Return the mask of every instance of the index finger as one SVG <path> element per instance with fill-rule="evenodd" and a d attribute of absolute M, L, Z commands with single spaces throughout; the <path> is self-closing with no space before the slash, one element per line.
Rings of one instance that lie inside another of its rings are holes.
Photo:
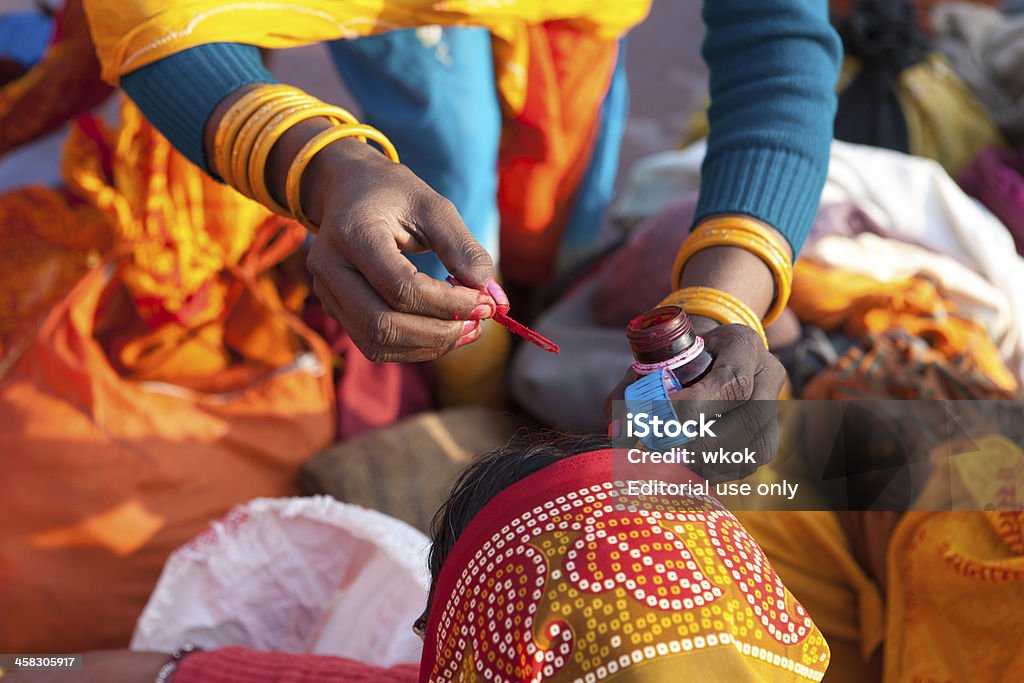
<path fill-rule="evenodd" d="M 349 261 L 392 309 L 403 313 L 445 320 L 485 319 L 492 316 L 496 308 L 493 298 L 484 292 L 462 286 L 453 287 L 418 271 L 400 250 L 389 230 L 366 229 L 358 232 L 356 238 L 349 240 L 345 251 Z"/>

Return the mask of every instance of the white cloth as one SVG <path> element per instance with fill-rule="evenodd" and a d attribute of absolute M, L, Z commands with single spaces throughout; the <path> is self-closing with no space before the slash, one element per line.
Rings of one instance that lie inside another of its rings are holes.
<path fill-rule="evenodd" d="M 828 176 L 822 196 L 822 205 L 853 202 L 890 234 L 903 236 L 941 252 L 958 256 L 1006 296 L 1012 325 L 1005 335 L 996 341 L 1012 371 L 1024 378 L 1024 259 L 1016 253 L 1012 237 L 1002 223 L 981 204 L 964 193 L 937 162 L 884 149 L 833 141 Z M 631 171 L 623 192 L 613 208 L 613 218 L 620 223 L 632 223 L 654 215 L 671 201 L 699 187 L 699 172 L 705 149 L 705 141 L 700 141 L 683 150 L 661 153 L 638 161 Z"/>
<path fill-rule="evenodd" d="M 855 204 L 880 226 L 888 237 L 865 233 L 853 238 L 836 236 L 822 239 L 805 249 L 804 255 L 827 264 L 858 271 L 883 280 L 918 275 L 931 278 L 965 315 L 973 317 L 987 326 L 1012 371 L 1024 378 L 1024 259 L 1017 255 L 1009 232 L 988 210 L 966 195 L 936 162 L 891 151 L 836 141 L 832 145 L 830 170 L 821 205 Z M 612 220 L 621 227 L 633 226 L 660 213 L 676 201 L 678 234 L 664 215 L 640 228 L 623 248 L 634 253 L 616 254 L 606 264 L 626 272 L 597 271 L 573 289 L 535 322 L 536 330 L 561 344 L 562 352 L 558 358 L 526 343 L 517 351 L 510 373 L 511 392 L 525 409 L 545 423 L 570 432 L 602 432 L 605 428 L 602 409 L 605 398 L 623 377 L 632 360 L 623 324 L 602 322 L 599 312 L 620 314 L 634 305 L 633 315 L 656 303 L 658 283 L 664 283 L 663 293 L 668 294 L 668 278 L 674 254 L 692 215 L 682 211 L 680 198 L 699 190 L 700 166 L 706 149 L 702 141 L 681 151 L 658 153 L 636 162 L 612 210 Z M 636 242 L 655 239 L 656 246 Z"/>
<path fill-rule="evenodd" d="M 410 627 L 424 609 L 429 581 L 426 560 L 429 541 L 423 534 L 402 522 L 375 511 L 320 496 L 307 498 L 257 499 L 237 508 L 170 556 L 157 585 L 138 622 L 130 645 L 133 650 L 171 651 L 188 642 L 208 649 L 236 645 L 263 650 L 332 655 L 384 667 L 420 660 L 422 644 Z"/>
<path fill-rule="evenodd" d="M 663 207 L 687 194 L 699 190 L 701 165 L 706 152 L 706 141 L 700 140 L 682 150 L 668 151 L 650 155 L 637 160 L 630 168 L 622 190 L 618 194 L 611 208 L 611 218 L 615 224 L 626 227 L 632 227 L 660 212 Z"/>

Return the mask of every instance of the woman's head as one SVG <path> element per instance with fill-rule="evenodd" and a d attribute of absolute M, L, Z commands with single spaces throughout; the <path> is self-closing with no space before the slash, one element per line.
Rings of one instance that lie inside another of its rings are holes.
<path fill-rule="evenodd" d="M 828 660 L 828 648 L 809 616 L 782 584 L 762 552 L 736 518 L 715 499 L 703 493 L 636 494 L 622 465 L 627 451 L 610 449 L 606 438 L 549 436 L 515 440 L 511 446 L 479 456 L 462 474 L 434 521 L 429 627 L 426 631 L 421 671 L 422 681 L 497 680 L 524 682 L 614 679 L 620 681 L 675 681 L 687 670 L 713 680 L 820 680 Z M 659 466 L 643 472 L 678 487 L 704 481 L 685 467 Z"/>
<path fill-rule="evenodd" d="M 432 544 L 429 556 L 431 583 L 426 609 L 414 627 L 420 634 L 425 627 L 438 578 L 445 560 L 475 515 L 497 494 L 528 476 L 556 462 L 581 453 L 610 448 L 610 440 L 606 437 L 591 435 L 569 435 L 552 432 L 523 432 L 516 435 L 508 445 L 483 453 L 476 457 L 456 481 L 448 498 L 435 514 L 431 527 Z"/>

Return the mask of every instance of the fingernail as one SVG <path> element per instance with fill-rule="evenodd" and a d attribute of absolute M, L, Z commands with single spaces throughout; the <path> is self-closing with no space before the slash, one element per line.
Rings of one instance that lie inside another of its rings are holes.
<path fill-rule="evenodd" d="M 489 304 L 480 304 L 472 310 L 468 317 L 469 321 L 478 321 L 492 317 L 494 313 L 494 307 Z"/>
<path fill-rule="evenodd" d="M 510 308 L 510 304 L 507 295 L 496 281 L 492 279 L 486 283 L 486 289 L 495 301 L 500 311 L 505 312 Z"/>
<path fill-rule="evenodd" d="M 456 343 L 454 348 L 458 348 L 465 345 L 477 340 L 480 336 L 479 328 L 474 330 L 463 335 Z"/>
<path fill-rule="evenodd" d="M 480 324 L 478 319 L 474 319 L 466 322 L 463 326 L 461 333 L 461 337 L 465 337 L 478 329 Z"/>

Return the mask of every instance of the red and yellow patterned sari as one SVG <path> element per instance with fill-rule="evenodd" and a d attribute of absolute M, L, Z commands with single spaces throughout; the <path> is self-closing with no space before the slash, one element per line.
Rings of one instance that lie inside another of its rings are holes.
<path fill-rule="evenodd" d="M 732 681 L 821 681 L 829 660 L 829 647 L 806 611 L 781 582 L 757 544 L 728 510 L 712 497 L 627 496 L 627 485 L 612 470 L 614 450 L 576 455 L 539 471 L 499 494 L 477 514 L 445 562 L 435 590 L 420 673 L 420 681 L 666 681 L 693 680 Z M 656 477 L 679 484 L 698 479 L 682 467 L 658 468 Z"/>

